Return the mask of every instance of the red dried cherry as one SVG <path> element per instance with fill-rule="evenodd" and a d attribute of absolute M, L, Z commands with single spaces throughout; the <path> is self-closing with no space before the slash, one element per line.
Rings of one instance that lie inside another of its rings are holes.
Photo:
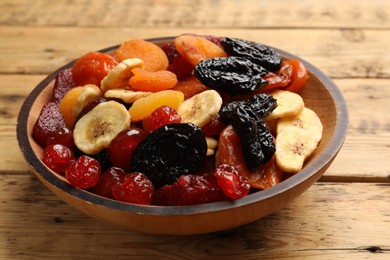
<path fill-rule="evenodd" d="M 182 175 L 176 182 L 171 185 L 166 185 L 162 187 L 155 191 L 152 204 L 156 205 L 167 206 L 174 206 L 191 205 L 215 202 L 225 200 L 226 198 L 225 194 L 219 187 L 215 177 L 213 174 L 204 174 L 202 175 Z"/>
<path fill-rule="evenodd" d="M 111 142 L 107 149 L 109 157 L 109 159 L 114 166 L 122 168 L 127 170 L 130 168 L 130 164 L 131 158 L 135 149 L 142 140 L 146 138 L 147 134 L 144 130 L 134 127 L 130 127 L 130 129 L 124 131 L 118 134 Z"/>
<path fill-rule="evenodd" d="M 74 143 L 73 134 L 72 130 L 67 127 L 63 127 L 59 129 L 58 130 L 48 137 L 47 144 L 48 145 L 61 144 L 69 148 L 69 149 L 73 149 L 74 147 Z"/>
<path fill-rule="evenodd" d="M 162 106 L 153 111 L 152 113 L 149 117 L 145 118 L 142 122 L 144 130 L 148 132 L 151 132 L 165 125 L 172 123 L 179 123 L 181 122 L 181 118 L 180 116 L 175 109 L 169 106 Z"/>
<path fill-rule="evenodd" d="M 82 155 L 74 162 L 69 165 L 65 172 L 65 176 L 69 183 L 74 186 L 80 188 L 85 189 L 93 187 L 98 181 L 100 177 L 101 170 L 99 162 L 95 159 L 85 155 Z"/>
<path fill-rule="evenodd" d="M 120 201 L 138 204 L 149 205 L 151 201 L 152 195 L 154 188 L 152 182 L 142 173 L 135 172 L 133 173 L 127 174 L 124 178 L 122 182 L 117 183 L 112 189 L 112 193 L 115 199 Z"/>
<path fill-rule="evenodd" d="M 101 176 L 99 180 L 95 186 L 93 188 L 93 193 L 94 193 L 101 196 L 113 199 L 114 197 L 112 193 L 112 190 L 115 185 L 123 181 L 125 174 L 124 170 L 120 168 L 116 167 L 111 167 L 105 171 Z"/>
<path fill-rule="evenodd" d="M 42 156 L 42 160 L 46 166 L 50 167 L 49 168 L 57 173 L 62 174 L 64 173 L 70 163 L 72 163 L 75 159 L 73 152 L 67 147 L 61 144 L 54 144 L 56 145 L 51 145 L 47 146 L 43 152 Z"/>
<path fill-rule="evenodd" d="M 207 136 L 211 136 L 218 135 L 223 131 L 226 126 L 222 121 L 218 112 L 217 114 L 213 116 L 209 122 L 204 126 L 202 128 L 203 133 Z"/>
<path fill-rule="evenodd" d="M 215 173 L 216 178 L 220 188 L 224 191 L 225 195 L 232 199 L 237 199 L 248 195 L 250 188 L 249 181 L 246 176 L 239 175 L 238 171 L 232 166 L 226 164 L 222 164 L 216 168 Z"/>

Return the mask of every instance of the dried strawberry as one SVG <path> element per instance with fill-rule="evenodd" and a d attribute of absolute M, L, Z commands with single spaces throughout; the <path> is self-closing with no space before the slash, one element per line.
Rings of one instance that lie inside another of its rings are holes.
<path fill-rule="evenodd" d="M 57 104 L 53 102 L 50 102 L 44 105 L 36 122 L 34 126 L 33 125 L 33 130 L 32 135 L 35 141 L 43 148 L 47 146 L 47 142 L 49 138 L 55 136 L 58 131 L 66 127 L 66 124 Z"/>
<path fill-rule="evenodd" d="M 239 174 L 237 170 L 232 166 L 226 164 L 222 164 L 216 168 L 215 172 L 215 176 L 220 187 L 227 196 L 232 199 L 237 199 L 245 196 L 249 193 L 250 187 L 248 178 Z"/>
<path fill-rule="evenodd" d="M 67 92 L 71 89 L 75 87 L 76 85 L 73 80 L 73 75 L 71 71 L 71 69 L 66 69 L 62 70 L 56 75 L 55 80 L 51 101 L 56 103 L 59 104 L 59 103 Z"/>
<path fill-rule="evenodd" d="M 114 197 L 112 193 L 112 190 L 115 185 L 123 181 L 125 174 L 125 173 L 121 168 L 115 167 L 111 167 L 105 171 L 101 176 L 99 180 L 95 186 L 94 186 L 92 191 L 96 194 L 104 197 L 111 198 L 113 199 Z"/>
<path fill-rule="evenodd" d="M 204 174 L 202 175 L 182 175 L 176 182 L 171 185 L 166 185 L 162 187 L 155 191 L 153 198 L 152 204 L 157 205 L 168 206 L 172 206 L 191 205 L 215 202 L 224 200 L 227 198 L 223 192 L 219 187 L 214 175 L 210 174 Z"/>
<path fill-rule="evenodd" d="M 118 183 L 113 187 L 112 192 L 113 195 L 116 200 L 132 203 L 138 204 L 149 205 L 151 201 L 152 194 L 154 189 L 152 182 L 142 173 L 135 172 L 133 173 L 127 174 L 124 178 L 122 182 Z"/>

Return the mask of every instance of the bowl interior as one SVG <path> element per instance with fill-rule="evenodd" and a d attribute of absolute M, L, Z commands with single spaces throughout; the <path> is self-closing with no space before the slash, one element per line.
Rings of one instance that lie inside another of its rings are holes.
<path fill-rule="evenodd" d="M 306 106 L 318 114 L 324 126 L 323 137 L 318 147 L 314 153 L 306 162 L 303 170 L 272 188 L 251 194 L 234 202 L 227 201 L 194 206 L 170 207 L 146 206 L 135 205 L 111 200 L 93 194 L 87 191 L 76 188 L 68 184 L 64 178 L 48 169 L 42 162 L 40 158 L 43 150 L 33 139 L 31 135 L 33 127 L 42 108 L 50 99 L 55 77 L 60 70 L 71 67 L 73 63 L 68 64 L 54 72 L 45 79 L 29 94 L 20 111 L 17 128 L 17 135 L 20 148 L 27 162 L 37 177 L 48 187 L 68 203 L 72 205 L 73 197 L 80 205 L 81 201 L 102 208 L 109 208 L 118 213 L 123 212 L 157 216 L 179 216 L 196 214 L 199 218 L 199 214 L 229 210 L 233 208 L 242 208 L 248 205 L 253 205 L 261 201 L 265 201 L 278 196 L 282 196 L 293 187 L 302 186 L 294 195 L 288 194 L 289 198 L 282 201 L 280 205 L 266 207 L 264 214 L 257 214 L 235 225 L 239 225 L 271 213 L 280 208 L 286 203 L 301 193 L 320 177 L 333 160 L 343 143 L 347 132 L 348 118 L 346 105 L 341 93 L 335 84 L 324 74 L 314 66 L 303 60 L 309 72 L 309 78 L 301 93 Z M 172 37 L 165 38 L 149 39 L 160 46 L 167 42 L 172 42 Z M 298 57 L 277 49 L 284 57 L 298 59 Z M 87 214 L 97 217 L 83 206 L 76 207 Z M 106 52 L 111 52 L 118 47 L 114 46 L 101 51 Z M 106 219 L 103 215 L 99 218 L 112 223 L 111 219 Z M 307 185 L 301 185 L 307 181 Z"/>

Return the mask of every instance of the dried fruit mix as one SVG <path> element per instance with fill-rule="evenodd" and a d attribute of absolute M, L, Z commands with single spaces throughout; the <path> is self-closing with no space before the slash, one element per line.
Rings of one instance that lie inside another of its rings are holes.
<path fill-rule="evenodd" d="M 56 77 L 51 101 L 44 106 L 33 128 L 32 136 L 44 149 L 42 160 L 54 172 L 64 175 L 70 184 L 82 189 L 88 189 L 97 195 L 129 203 L 161 205 L 189 205 L 207 203 L 230 199 L 235 200 L 257 191 L 271 187 L 282 181 L 285 173 L 295 173 L 302 169 L 304 162 L 316 148 L 322 137 L 322 125 L 317 115 L 305 106 L 302 98 L 297 93 L 305 84 L 308 74 L 302 61 L 285 59 L 275 50 L 262 44 L 234 38 L 185 34 L 162 46 L 143 40 L 124 41 L 112 55 L 98 52 L 90 52 L 78 59 L 71 68 L 60 71 Z M 268 130 L 272 122 L 274 131 Z"/>

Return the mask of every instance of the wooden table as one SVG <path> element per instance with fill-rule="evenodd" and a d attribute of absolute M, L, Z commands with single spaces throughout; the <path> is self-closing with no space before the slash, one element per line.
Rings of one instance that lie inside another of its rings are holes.
<path fill-rule="evenodd" d="M 0 159 L 0 259 L 217 259 L 279 259 L 283 258 L 334 259 L 390 259 L 390 105 L 390 2 L 381 0 L 349 0 L 223 1 L 136 0 L 132 1 L 94 0 L 89 1 L 45 0 L 0 0 L 0 7 Z M 258 41 L 287 51 L 302 57 L 328 74 L 343 92 L 348 105 L 350 116 L 349 134 L 342 149 L 333 164 L 318 182 L 286 208 L 261 220 L 236 229 L 212 234 L 180 237 L 142 234 L 106 225 L 84 215 L 64 203 L 43 186 L 29 170 L 19 151 L 15 130 L 18 111 L 26 95 L 50 72 L 89 51 L 102 49 L 132 38 L 148 38 L 175 35 L 186 32 L 232 36 Z"/>

